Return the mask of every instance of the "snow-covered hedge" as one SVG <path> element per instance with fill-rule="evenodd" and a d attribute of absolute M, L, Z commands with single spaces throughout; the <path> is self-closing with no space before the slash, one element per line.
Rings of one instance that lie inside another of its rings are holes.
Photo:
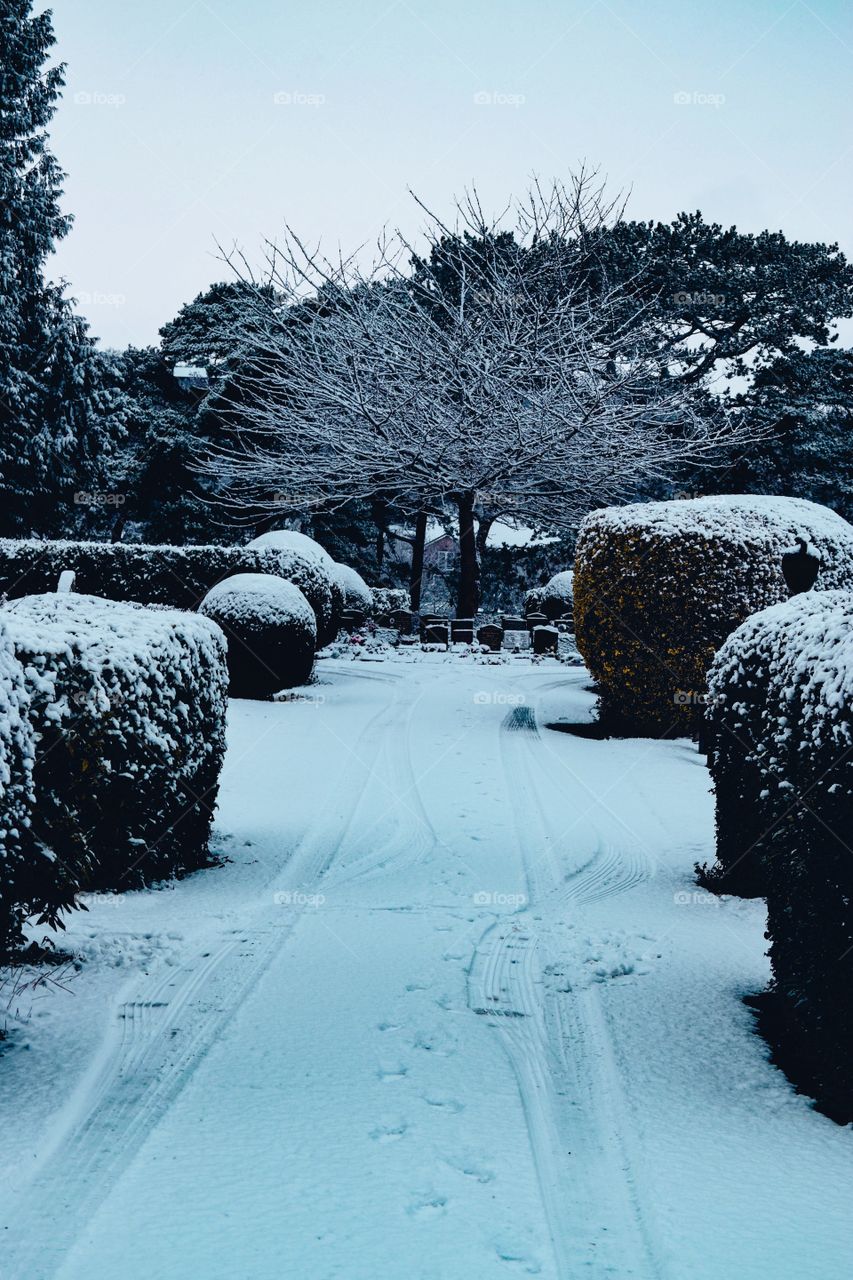
<path fill-rule="evenodd" d="M 331 608 L 328 618 L 318 619 L 317 643 L 320 648 L 334 640 L 340 629 L 341 615 L 344 608 L 344 591 L 338 579 L 336 562 L 320 543 L 298 530 L 270 530 L 252 540 L 247 546 L 256 549 L 267 549 L 298 554 L 310 560 L 322 570 L 329 579 L 331 596 Z"/>
<path fill-rule="evenodd" d="M 600 688 L 602 716 L 618 730 L 655 733 L 689 731 L 699 723 L 704 704 L 707 668 L 723 641 L 749 615 L 788 596 L 780 565 L 783 553 L 801 535 L 811 542 L 821 560 L 818 589 L 853 587 L 853 526 L 825 507 L 795 498 L 728 495 L 608 508 L 591 513 L 581 524 L 576 553 L 574 614 L 578 647 Z"/>
<path fill-rule="evenodd" d="M 361 611 L 368 615 L 372 614 L 374 607 L 373 593 L 359 573 L 351 567 L 337 562 L 334 567 L 335 576 L 343 593 L 345 609 Z"/>
<path fill-rule="evenodd" d="M 311 673 L 316 643 L 316 619 L 308 602 L 297 586 L 274 575 L 254 574 L 239 574 L 216 584 L 201 603 L 198 610 L 219 624 L 228 639 L 228 662 L 231 695 L 238 697 L 266 697 L 280 689 L 305 684 Z"/>
<path fill-rule="evenodd" d="M 35 756 L 35 740 L 30 718 L 29 697 L 21 665 L 16 658 L 13 643 L 4 625 L 0 621 L 0 956 L 4 956 L 19 940 L 22 921 L 31 910 L 39 906 L 34 890 L 33 869 L 37 857 L 30 827 L 33 802 L 33 764 Z"/>
<path fill-rule="evenodd" d="M 11 598 L 56 590 L 60 573 L 66 569 L 75 572 L 74 591 L 115 599 L 193 610 L 216 582 L 240 572 L 275 574 L 295 583 L 311 603 L 320 631 L 335 625 L 334 602 L 341 595 L 328 567 L 315 556 L 293 545 L 236 547 L 209 545 L 175 547 L 167 545 L 99 543 L 0 539 L 0 592 Z"/>
<path fill-rule="evenodd" d="M 39 859 L 33 896 L 51 912 L 68 904 L 77 888 L 125 889 L 154 878 L 195 867 L 206 860 L 211 820 L 224 751 L 227 677 L 224 637 L 217 627 L 198 615 L 71 594 L 26 597 L 4 606 L 1 616 L 24 671 L 37 747 L 34 768 L 36 803 L 33 819 L 34 834 L 52 856 Z"/>
<path fill-rule="evenodd" d="M 524 599 L 525 614 L 540 612 L 545 614 L 550 622 L 567 615 L 571 617 L 573 609 L 573 586 L 574 574 L 573 570 L 565 570 L 554 575 L 545 585 L 526 592 Z"/>
<path fill-rule="evenodd" d="M 717 794 L 721 887 L 738 892 L 745 877 L 748 889 L 767 892 L 770 951 L 776 988 L 796 1037 L 817 1067 L 822 1090 L 845 1097 L 853 1117 L 853 853 L 853 592 L 837 590 L 802 594 L 750 617 L 723 645 L 709 672 L 710 716 L 714 733 L 710 758 Z"/>

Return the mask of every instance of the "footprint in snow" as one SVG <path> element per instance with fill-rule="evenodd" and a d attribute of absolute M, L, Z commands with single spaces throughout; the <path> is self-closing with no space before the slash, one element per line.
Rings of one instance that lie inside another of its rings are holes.
<path fill-rule="evenodd" d="M 534 1257 L 509 1244 L 496 1243 L 495 1248 L 499 1259 L 529 1275 L 540 1275 L 542 1270 L 541 1263 Z"/>
<path fill-rule="evenodd" d="M 408 1067 L 404 1065 L 399 1065 L 391 1067 L 380 1067 L 377 1072 L 378 1079 L 383 1082 L 392 1082 L 406 1077 L 408 1073 Z"/>
<path fill-rule="evenodd" d="M 441 1216 L 446 1212 L 448 1203 L 447 1198 L 443 1196 L 427 1196 L 419 1197 L 408 1206 L 407 1213 L 412 1217 L 423 1220 Z"/>
<path fill-rule="evenodd" d="M 406 1133 L 408 1129 L 408 1125 L 404 1122 L 400 1122 L 396 1124 L 378 1125 L 371 1131 L 370 1136 L 373 1140 L 381 1144 L 386 1144 L 400 1140 Z"/>
<path fill-rule="evenodd" d="M 423 1099 L 429 1106 L 440 1109 L 446 1110 L 454 1114 L 460 1114 L 465 1108 L 465 1104 L 451 1097 L 431 1096 L 424 1095 Z"/>

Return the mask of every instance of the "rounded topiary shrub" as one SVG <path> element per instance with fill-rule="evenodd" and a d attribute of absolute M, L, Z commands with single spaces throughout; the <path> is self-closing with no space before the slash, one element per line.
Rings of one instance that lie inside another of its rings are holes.
<path fill-rule="evenodd" d="M 38 868 L 48 860 L 32 838 L 31 819 L 34 800 L 33 769 L 35 754 L 35 739 L 30 717 L 30 701 L 22 668 L 16 657 L 12 641 L 5 626 L 0 621 L 0 957 L 5 957 L 21 940 L 21 926 L 27 915 L 41 905 L 36 889 Z"/>
<path fill-rule="evenodd" d="M 706 673 L 714 655 L 729 634 L 752 613 L 788 596 L 781 569 L 782 555 L 800 535 L 809 540 L 822 562 L 817 588 L 853 587 L 853 526 L 828 509 L 800 499 L 741 495 L 723 496 L 606 508 L 592 513 L 582 523 L 578 537 L 574 584 L 574 614 L 578 648 L 598 685 L 602 718 L 614 731 L 654 734 L 692 732 L 701 721 L 706 695 Z"/>
<path fill-rule="evenodd" d="M 327 564 L 310 549 L 293 544 L 234 547 L 213 545 L 183 546 L 0 539 L 0 591 L 11 598 L 56 590 L 61 572 L 74 572 L 74 591 L 114 599 L 193 610 L 216 583 L 239 572 L 275 574 L 295 583 L 311 603 L 320 633 L 335 627 L 340 613 L 340 590 Z"/>
<path fill-rule="evenodd" d="M 238 574 L 217 584 L 199 605 L 200 611 L 220 625 L 228 640 L 228 664 L 231 696 L 252 698 L 267 697 L 278 690 L 304 684 L 311 675 L 316 643 L 316 620 L 308 602 L 296 586 L 273 575 Z"/>
<path fill-rule="evenodd" d="M 335 639 L 340 629 L 341 617 L 344 607 L 344 590 L 336 574 L 337 565 L 329 553 L 314 539 L 298 531 L 286 529 L 269 531 L 252 540 L 248 545 L 252 549 L 271 549 L 279 552 L 296 553 L 310 560 L 324 572 L 329 581 L 331 601 L 328 617 L 318 619 L 317 646 L 323 647 Z"/>
<path fill-rule="evenodd" d="M 349 566 L 338 563 L 334 566 L 335 577 L 343 593 L 344 609 L 359 611 L 369 616 L 373 613 L 374 607 L 373 593 L 359 573 Z"/>
<path fill-rule="evenodd" d="M 718 852 L 723 888 L 736 888 L 745 868 L 753 888 L 757 883 L 767 895 L 770 951 L 777 997 L 783 1007 L 784 1053 L 813 1079 L 798 1081 L 825 1098 L 848 1119 L 853 1119 L 853 854 L 850 849 L 853 820 L 853 591 L 809 592 L 753 615 L 731 636 L 715 659 L 709 678 L 715 733 L 711 764 L 717 790 Z"/>
<path fill-rule="evenodd" d="M 525 598 L 525 614 L 543 612 L 551 623 L 564 616 L 571 616 L 573 609 L 573 586 L 574 572 L 570 569 L 556 574 L 544 585 L 527 592 Z"/>
<path fill-rule="evenodd" d="M 210 827 L 224 751 L 227 678 L 224 637 L 217 627 L 197 615 L 82 596 L 56 594 L 23 598 L 5 606 L 1 614 L 24 672 L 36 740 L 34 833 L 49 856 L 37 865 L 32 896 L 50 916 L 69 905 L 77 888 L 127 889 L 148 880 L 199 866 L 207 861 Z"/>

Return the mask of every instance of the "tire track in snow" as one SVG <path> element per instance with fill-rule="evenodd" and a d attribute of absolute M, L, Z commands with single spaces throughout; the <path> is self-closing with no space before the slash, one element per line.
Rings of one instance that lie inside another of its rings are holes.
<path fill-rule="evenodd" d="M 613 1275 L 656 1280 L 664 1274 L 637 1188 L 629 1111 L 596 989 L 574 993 L 567 1011 L 557 1000 L 547 1000 L 540 966 L 547 960 L 548 922 L 562 919 L 567 909 L 606 899 L 631 888 L 650 875 L 652 861 L 637 848 L 620 851 L 601 840 L 589 863 L 565 878 L 555 833 L 539 794 L 543 745 L 532 707 L 519 705 L 509 712 L 500 726 L 505 774 L 528 881 L 528 906 L 495 922 L 480 939 L 469 972 L 469 1006 L 478 1015 L 492 1018 L 515 1074 L 527 1122 L 558 1277 L 569 1278 L 582 1266 L 590 1276 Z M 611 1225 L 614 1213 L 619 1219 L 617 1231 L 607 1230 L 604 1205 Z M 565 788 L 567 810 L 571 803 L 569 788 Z"/>
<path fill-rule="evenodd" d="M 370 718 L 351 752 L 363 765 L 340 774 L 335 806 L 325 806 L 275 880 L 265 888 L 265 902 L 240 930 L 233 930 L 178 966 L 164 966 L 125 987 L 95 1063 L 59 1117 L 54 1137 L 40 1152 L 29 1180 L 19 1189 L 11 1205 L 4 1243 L 5 1275 L 47 1280 L 56 1273 L 74 1242 L 227 1025 L 279 953 L 301 919 L 302 911 L 283 912 L 275 904 L 275 893 L 314 890 L 353 823 L 389 723 L 395 722 L 398 702 L 397 684 L 386 681 L 392 691 L 391 700 Z M 34 1270 L 34 1252 L 38 1252 L 41 1270 Z"/>

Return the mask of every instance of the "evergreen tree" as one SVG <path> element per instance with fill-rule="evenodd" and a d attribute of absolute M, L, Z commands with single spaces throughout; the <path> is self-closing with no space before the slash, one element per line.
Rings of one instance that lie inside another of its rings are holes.
<path fill-rule="evenodd" d="M 50 11 L 33 15 L 31 0 L 5 0 L 0 17 L 0 532 L 48 532 L 67 528 L 74 519 L 75 492 L 94 478 L 113 431 L 119 427 L 119 407 L 110 392 L 103 358 L 96 352 L 84 321 L 75 315 L 60 285 L 45 280 L 45 263 L 56 244 L 69 230 L 71 218 L 60 210 L 63 175 L 48 147 L 47 129 L 63 84 L 64 67 L 45 65 L 54 40 Z"/>

